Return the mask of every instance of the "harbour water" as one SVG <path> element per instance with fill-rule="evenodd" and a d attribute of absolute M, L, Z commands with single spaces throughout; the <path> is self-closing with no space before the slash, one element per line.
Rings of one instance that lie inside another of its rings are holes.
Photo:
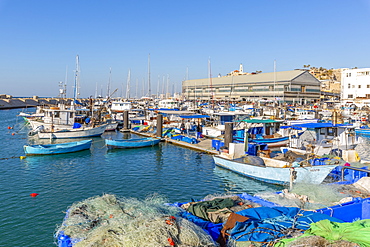
<path fill-rule="evenodd" d="M 76 153 L 48 156 L 33 156 L 22 159 L 18 157 L 24 156 L 23 145 L 39 141 L 28 137 L 28 128 L 24 126 L 24 120 L 17 116 L 21 109 L 0 110 L 0 134 L 2 142 L 0 144 L 0 213 L 0 246 L 19 246 L 38 247 L 55 246 L 54 234 L 57 226 L 61 224 L 67 208 L 75 202 L 106 193 L 115 194 L 122 197 L 134 197 L 142 199 L 155 193 L 165 196 L 169 202 L 182 202 L 194 199 L 201 199 L 209 194 L 232 193 L 246 192 L 252 194 L 259 192 L 282 190 L 280 186 L 271 185 L 242 177 L 232 172 L 216 167 L 213 161 L 212 156 L 162 142 L 159 146 L 137 149 L 108 151 L 104 144 L 104 138 L 124 138 L 123 134 L 118 132 L 106 133 L 101 137 L 93 138 L 93 149 Z M 31 197 L 30 193 L 38 193 L 38 197 Z M 14 129 L 8 129 L 9 125 Z"/>

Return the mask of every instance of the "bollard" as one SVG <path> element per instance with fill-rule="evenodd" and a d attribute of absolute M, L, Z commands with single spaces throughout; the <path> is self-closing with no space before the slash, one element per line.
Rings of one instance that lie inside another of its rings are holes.
<path fill-rule="evenodd" d="M 228 122 L 226 123 L 225 124 L 225 128 L 224 143 L 225 147 L 229 148 L 229 143 L 232 143 L 233 141 L 233 124 L 232 122 Z"/>
<path fill-rule="evenodd" d="M 162 114 L 158 114 L 157 117 L 157 137 L 162 137 L 163 121 L 163 116 Z"/>
<path fill-rule="evenodd" d="M 120 131 L 125 132 L 129 132 L 129 116 L 128 118 L 129 112 L 127 110 L 123 112 L 123 129 Z"/>

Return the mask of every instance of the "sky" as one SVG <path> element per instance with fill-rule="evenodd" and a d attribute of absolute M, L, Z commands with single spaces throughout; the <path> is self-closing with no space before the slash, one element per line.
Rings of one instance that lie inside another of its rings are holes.
<path fill-rule="evenodd" d="M 315 67 L 334 68 L 370 68 L 370 0 L 313 0 L 309 1 L 293 0 L 236 0 L 232 1 L 218 0 L 52 0 L 0 0 L 0 94 L 7 94 L 16 97 L 58 97 L 60 82 L 66 83 L 67 97 L 73 97 L 77 54 L 79 58 L 79 97 L 87 97 L 99 95 L 106 96 L 109 88 L 110 93 L 117 89 L 113 97 L 125 96 L 129 72 L 130 70 L 130 97 L 139 97 L 148 95 L 150 87 L 151 94 L 180 92 L 182 80 L 222 76 L 236 69 L 243 63 L 244 72 L 273 72 L 275 62 L 277 71 L 283 71 L 299 69 L 308 64 Z"/>

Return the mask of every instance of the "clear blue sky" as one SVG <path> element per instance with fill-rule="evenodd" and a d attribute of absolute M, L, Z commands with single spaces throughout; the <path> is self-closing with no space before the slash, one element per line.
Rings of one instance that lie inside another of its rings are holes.
<path fill-rule="evenodd" d="M 67 72 L 67 95 L 71 97 L 73 93 L 73 72 L 75 68 L 75 57 L 79 54 L 81 71 L 80 82 L 80 92 L 82 97 L 95 96 L 96 87 L 105 97 L 111 68 L 111 90 L 119 89 L 115 96 L 120 96 L 125 88 L 129 69 L 131 70 L 131 96 L 136 96 L 136 82 L 138 81 L 138 96 L 142 95 L 143 83 L 148 81 L 148 57 L 150 53 L 151 88 L 152 94 L 157 92 L 158 77 L 160 77 L 160 92 L 163 86 L 163 77 L 169 76 L 170 88 L 180 92 L 181 84 L 187 74 L 189 79 L 207 78 L 209 74 L 208 69 L 208 62 L 210 58 L 212 76 L 223 75 L 238 68 L 241 62 L 246 72 L 260 70 L 264 72 L 273 72 L 276 59 L 276 70 L 281 71 L 297 69 L 306 64 L 317 67 L 333 68 L 354 67 L 370 67 L 370 0 L 313 0 L 309 1 L 293 0 L 236 0 L 232 1 L 218 0 L 140 0 L 0 0 L 0 94 L 9 94 L 15 96 L 58 96 L 58 81 L 64 81 Z"/>

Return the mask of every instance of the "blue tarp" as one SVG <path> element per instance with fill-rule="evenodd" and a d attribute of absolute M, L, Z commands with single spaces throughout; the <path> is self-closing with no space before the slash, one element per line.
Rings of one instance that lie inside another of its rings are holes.
<path fill-rule="evenodd" d="M 308 128 L 312 129 L 313 128 L 322 128 L 339 127 L 350 126 L 352 125 L 344 124 L 340 124 L 324 123 L 307 123 L 303 124 L 296 124 L 291 126 L 293 127 Z"/>
<path fill-rule="evenodd" d="M 259 207 L 243 210 L 236 213 L 249 218 L 246 222 L 237 222 L 234 228 L 230 230 L 230 237 L 237 241 L 246 241 L 269 242 L 282 237 L 286 237 L 284 233 L 287 230 L 292 228 L 306 230 L 310 228 L 310 224 L 321 220 L 328 219 L 331 221 L 343 223 L 343 221 L 324 214 L 316 213 L 308 211 L 304 211 L 298 208 L 290 207 L 275 207 L 271 208 L 265 207 Z"/>
<path fill-rule="evenodd" d="M 83 126 L 79 123 L 74 123 L 73 125 L 73 129 L 81 128 Z"/>
<path fill-rule="evenodd" d="M 188 119 L 195 118 L 208 118 L 211 116 L 205 115 L 181 115 L 178 117 L 185 118 L 190 118 Z"/>
<path fill-rule="evenodd" d="M 80 105 L 84 105 L 82 103 L 77 100 L 74 100 L 74 103 Z"/>
<path fill-rule="evenodd" d="M 285 129 L 290 128 L 298 130 L 302 130 L 302 128 L 301 127 L 297 127 L 293 125 L 294 126 L 288 125 L 286 126 L 280 126 L 281 129 Z"/>

